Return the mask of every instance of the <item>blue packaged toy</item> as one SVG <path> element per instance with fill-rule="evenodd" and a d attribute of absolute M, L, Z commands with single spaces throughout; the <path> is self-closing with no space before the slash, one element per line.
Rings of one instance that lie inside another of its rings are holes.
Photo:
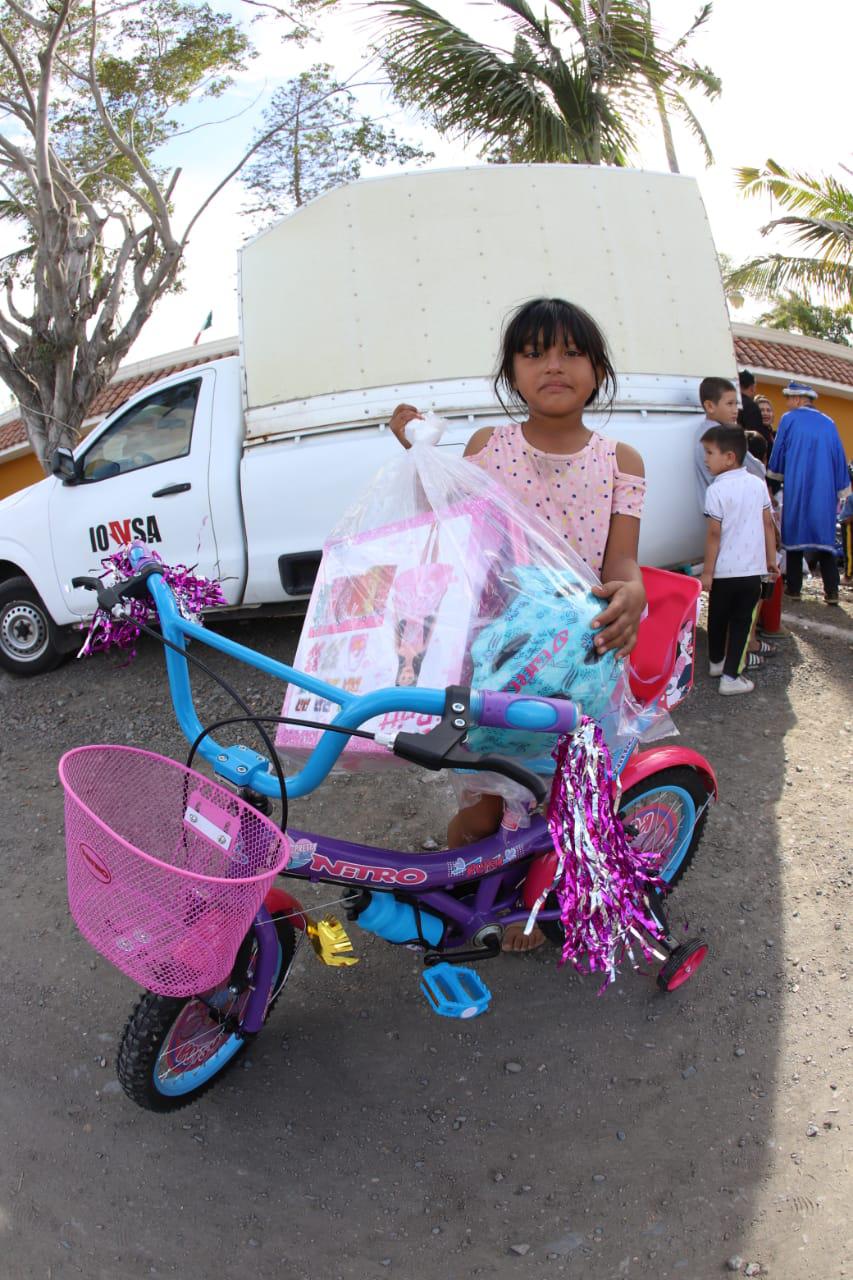
<path fill-rule="evenodd" d="M 584 713 L 600 721 L 609 708 L 624 668 L 612 651 L 600 656 L 595 649 L 591 621 L 602 612 L 607 602 L 592 594 L 587 583 L 568 567 L 516 566 L 508 582 L 506 609 L 480 629 L 470 649 L 473 666 L 471 681 L 474 688 L 571 698 L 579 703 Z M 540 733 L 481 728 L 469 732 L 470 749 L 479 752 L 497 752 L 526 760 L 550 774 L 554 768 L 549 752 L 554 743 Z"/>

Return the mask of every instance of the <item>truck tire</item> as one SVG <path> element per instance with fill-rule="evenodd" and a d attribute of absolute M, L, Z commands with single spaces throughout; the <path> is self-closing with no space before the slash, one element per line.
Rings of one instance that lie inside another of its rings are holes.
<path fill-rule="evenodd" d="M 0 583 L 0 666 L 16 675 L 31 676 L 53 670 L 62 660 L 64 655 L 59 630 L 32 584 L 26 577 L 20 576 Z"/>

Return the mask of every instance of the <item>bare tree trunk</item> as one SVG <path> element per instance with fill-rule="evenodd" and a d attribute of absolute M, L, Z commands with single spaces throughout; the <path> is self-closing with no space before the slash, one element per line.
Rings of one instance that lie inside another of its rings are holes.
<path fill-rule="evenodd" d="M 56 445 L 75 446 L 94 396 L 110 381 L 160 299 L 174 285 L 191 231 L 208 206 L 265 142 L 292 122 L 284 119 L 259 137 L 205 198 L 179 234 L 171 226 L 171 199 L 181 170 L 175 170 L 165 182 L 135 143 L 133 111 L 113 118 L 99 80 L 100 45 L 94 5 L 77 0 L 57 0 L 39 16 L 14 0 L 5 0 L 18 26 L 11 37 L 5 15 L 0 37 L 0 193 L 13 208 L 12 218 L 24 223 L 28 266 L 25 306 L 16 296 L 12 273 L 0 285 L 0 376 L 18 401 L 33 450 L 47 471 Z M 76 154 L 70 145 L 64 157 L 57 139 L 54 114 L 70 110 L 61 97 L 54 101 L 54 80 L 58 75 L 95 117 L 104 140 L 96 157 L 86 157 L 92 171 L 75 173 Z M 336 85 L 318 101 L 340 90 Z"/>

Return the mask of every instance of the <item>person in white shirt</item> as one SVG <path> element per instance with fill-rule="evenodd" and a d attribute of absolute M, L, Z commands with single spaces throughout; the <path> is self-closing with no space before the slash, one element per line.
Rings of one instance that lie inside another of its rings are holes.
<path fill-rule="evenodd" d="M 714 425 L 733 426 L 738 425 L 738 406 L 736 388 L 731 381 L 722 377 L 710 376 L 701 380 L 698 397 L 706 415 L 698 428 L 695 443 L 695 469 L 697 498 L 700 508 L 704 511 L 706 489 L 714 479 L 706 464 L 702 440 L 703 433 Z M 744 463 L 746 470 L 764 480 L 767 471 L 752 454 L 747 453 Z"/>
<path fill-rule="evenodd" d="M 704 497 L 707 529 L 702 585 L 709 594 L 708 625 L 709 670 L 712 677 L 720 677 L 720 694 L 728 695 L 752 692 L 754 683 L 741 674 L 747 656 L 749 635 L 760 600 L 762 575 L 777 576 L 775 538 L 768 487 L 742 467 L 747 453 L 746 433 L 737 426 L 713 425 L 701 437 L 706 465 L 714 478 Z"/>

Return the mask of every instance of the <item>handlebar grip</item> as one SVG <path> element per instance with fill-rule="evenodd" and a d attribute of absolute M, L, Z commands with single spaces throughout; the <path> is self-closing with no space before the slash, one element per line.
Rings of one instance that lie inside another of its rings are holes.
<path fill-rule="evenodd" d="M 132 566 L 135 570 L 139 571 L 146 568 L 152 564 L 160 565 L 161 571 L 163 567 L 162 562 L 149 552 L 146 544 L 137 540 L 131 543 L 129 550 L 129 558 Z"/>
<path fill-rule="evenodd" d="M 480 704 L 479 723 L 483 726 L 545 732 L 557 735 L 575 732 L 580 717 L 578 707 L 569 699 L 552 699 L 512 693 L 488 691 L 479 691 Z"/>

